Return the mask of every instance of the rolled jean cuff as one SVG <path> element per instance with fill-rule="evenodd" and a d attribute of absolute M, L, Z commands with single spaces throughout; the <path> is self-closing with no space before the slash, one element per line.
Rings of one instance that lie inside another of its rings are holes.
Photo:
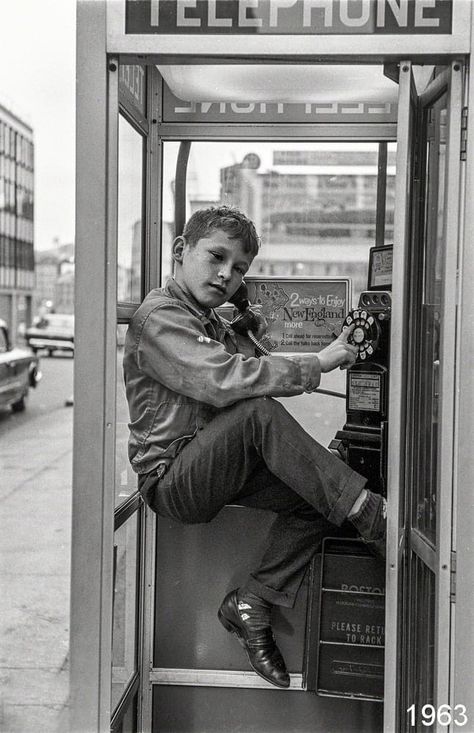
<path fill-rule="evenodd" d="M 259 597 L 274 605 L 290 608 L 294 606 L 296 598 L 296 593 L 289 593 L 282 591 L 278 591 L 262 584 L 251 575 L 250 575 L 245 583 L 245 588 Z"/>
<path fill-rule="evenodd" d="M 367 479 L 354 471 L 348 477 L 338 498 L 327 517 L 328 520 L 339 527 L 347 518 L 348 514 L 367 482 Z"/>

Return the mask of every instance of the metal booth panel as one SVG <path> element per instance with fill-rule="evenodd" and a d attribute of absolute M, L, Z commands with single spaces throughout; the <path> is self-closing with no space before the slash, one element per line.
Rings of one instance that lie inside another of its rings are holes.
<path fill-rule="evenodd" d="M 292 692 L 277 690 L 263 690 L 193 687 L 155 686 L 153 695 L 154 711 L 152 733 L 231 733 L 235 732 L 258 733 L 337 733 L 376 733 L 382 729 L 382 706 L 368 703 L 357 705 L 350 701 L 322 698 L 303 692 Z"/>
<path fill-rule="evenodd" d="M 172 520 L 157 517 L 156 580 L 154 649 L 154 668 L 231 670 L 250 670 L 245 654 L 236 643 L 235 637 L 224 630 L 217 618 L 217 611 L 226 593 L 244 583 L 249 572 L 256 567 L 263 550 L 266 534 L 276 515 L 267 511 L 230 506 L 223 509 L 211 523 L 203 525 L 182 525 Z M 306 607 L 308 584 L 307 579 L 299 592 L 295 609 L 274 608 L 274 626 L 276 635 L 290 672 L 301 674 L 305 641 Z"/>
<path fill-rule="evenodd" d="M 453 634 L 453 658 L 452 691 L 453 703 L 466 705 L 467 710 L 474 710 L 474 686 L 472 682 L 472 660 L 474 656 L 474 605 L 472 601 L 472 590 L 474 586 L 474 564 L 472 560 L 474 516 L 474 503 L 472 499 L 472 489 L 474 482 L 474 463 L 472 455 L 472 437 L 474 433 L 474 391 L 472 387 L 472 366 L 474 362 L 474 330 L 472 326 L 472 314 L 474 310 L 474 289 L 472 285 L 472 274 L 474 270 L 474 248 L 472 244 L 472 233 L 474 229 L 474 158 L 472 142 L 474 138 L 474 75 L 471 61 L 469 69 L 466 102 L 471 112 L 466 122 L 466 134 L 471 143 L 467 148 L 464 176 L 464 210 L 461 219 L 463 226 L 461 237 L 463 245 L 460 257 L 460 293 L 459 297 L 460 331 L 463 337 L 458 339 L 456 358 L 458 378 L 457 399 L 457 425 L 458 433 L 454 459 L 455 494 L 453 511 L 454 523 L 454 543 L 456 567 L 455 623 Z"/>
<path fill-rule="evenodd" d="M 382 706 L 376 702 L 340 699 L 336 706 L 333 699 L 302 689 L 301 685 L 315 652 L 306 647 L 316 643 L 314 635 L 308 634 L 307 628 L 319 616 L 318 581 L 320 557 L 316 556 L 314 573 L 306 575 L 293 609 L 275 608 L 273 625 L 278 642 L 292 677 L 291 690 L 273 689 L 251 671 L 244 652 L 237 643 L 235 637 L 227 633 L 218 622 L 217 610 L 226 592 L 242 583 L 260 557 L 266 532 L 274 518 L 272 512 L 228 506 L 210 524 L 185 526 L 166 519 L 157 518 L 156 580 L 153 682 L 152 731 L 200 731 L 204 733 L 239 731 L 268 731 L 325 733 L 329 730 L 342 733 L 380 731 L 382 724 Z"/>

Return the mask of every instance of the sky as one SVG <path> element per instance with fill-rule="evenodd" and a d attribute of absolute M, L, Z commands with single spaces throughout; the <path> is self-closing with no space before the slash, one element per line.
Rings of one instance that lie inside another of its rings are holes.
<path fill-rule="evenodd" d="M 35 144 L 35 249 L 49 249 L 56 237 L 62 243 L 74 242 L 74 203 L 75 89 L 75 22 L 76 0 L 0 0 L 0 102 L 33 127 Z"/>
<path fill-rule="evenodd" d="M 42 250 L 50 248 L 56 238 L 61 244 L 74 242 L 75 140 L 75 25 L 76 0 L 0 0 L 0 102 L 33 126 L 35 141 L 35 249 Z M 247 146 L 238 144 L 226 146 L 224 162 L 222 146 L 216 146 L 214 153 L 215 161 L 211 161 L 209 148 L 200 159 L 197 151 L 191 156 L 190 172 L 211 197 L 218 195 L 219 168 L 241 160 Z M 170 181 L 166 180 L 164 187 L 164 212 L 172 212 Z M 211 183 L 210 169 L 215 167 L 215 176 Z"/>

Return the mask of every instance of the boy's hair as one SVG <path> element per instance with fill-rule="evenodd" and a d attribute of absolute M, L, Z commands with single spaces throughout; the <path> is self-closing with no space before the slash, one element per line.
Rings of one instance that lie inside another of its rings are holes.
<path fill-rule="evenodd" d="M 258 252 L 260 241 L 253 222 L 237 208 L 225 205 L 216 207 L 210 207 L 198 210 L 192 215 L 184 227 L 183 236 L 192 247 L 200 240 L 208 236 L 212 230 L 222 229 L 230 239 L 237 239 L 241 242 L 245 252 L 255 257 Z"/>

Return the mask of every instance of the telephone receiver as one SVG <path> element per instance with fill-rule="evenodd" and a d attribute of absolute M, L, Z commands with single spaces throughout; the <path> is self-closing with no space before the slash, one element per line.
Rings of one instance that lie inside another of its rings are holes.
<path fill-rule="evenodd" d="M 242 283 L 234 294 L 229 300 L 237 309 L 239 312 L 237 316 L 232 320 L 230 324 L 233 330 L 242 335 L 248 335 L 248 331 L 256 333 L 258 329 L 258 321 L 255 315 L 249 309 L 251 304 L 248 298 L 248 291 L 245 281 L 242 281 Z"/>

